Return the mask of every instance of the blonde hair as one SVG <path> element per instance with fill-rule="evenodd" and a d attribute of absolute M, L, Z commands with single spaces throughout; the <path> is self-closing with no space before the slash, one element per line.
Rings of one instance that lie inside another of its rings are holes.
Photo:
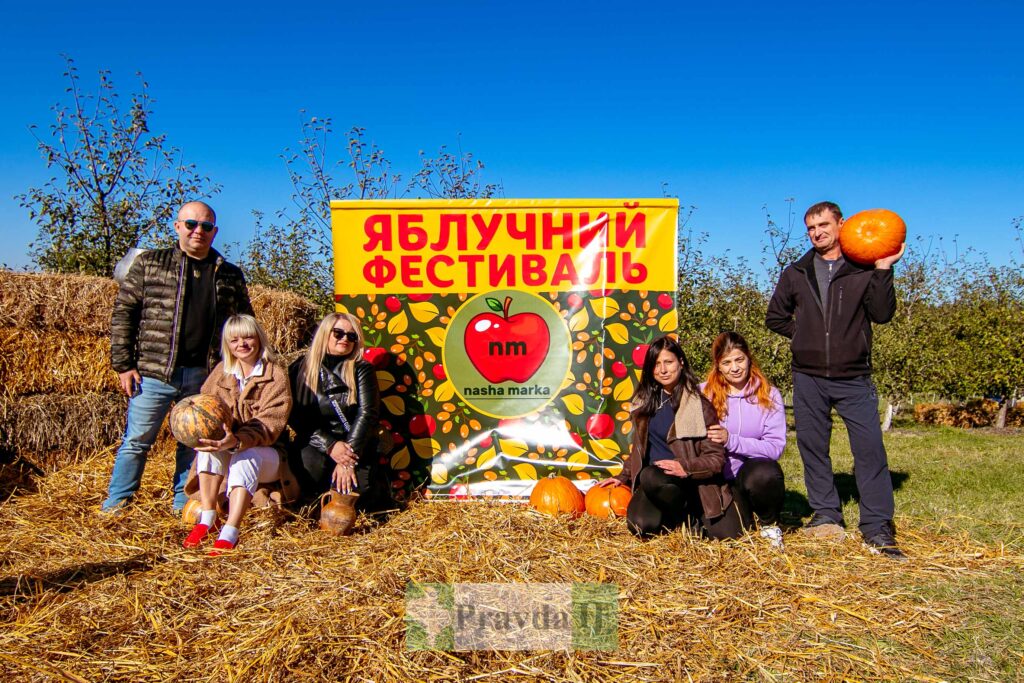
<path fill-rule="evenodd" d="M 240 337 L 257 337 L 260 345 L 260 358 L 265 364 L 276 361 L 277 355 L 269 343 L 265 332 L 253 316 L 245 314 L 230 316 L 223 326 L 221 341 L 221 350 L 224 372 L 228 374 L 233 374 L 240 364 L 230 350 L 229 340 Z"/>
<path fill-rule="evenodd" d="M 315 394 L 323 359 L 327 352 L 328 340 L 335 323 L 341 318 L 349 322 L 358 337 L 355 347 L 349 357 L 341 363 L 341 378 L 349 389 L 346 398 L 346 405 L 354 405 L 357 401 L 357 387 L 355 379 L 355 360 L 362 358 L 364 342 L 361 324 L 355 316 L 347 313 L 331 313 L 326 316 L 319 325 L 303 361 L 299 376 L 301 380 L 303 390 Z"/>

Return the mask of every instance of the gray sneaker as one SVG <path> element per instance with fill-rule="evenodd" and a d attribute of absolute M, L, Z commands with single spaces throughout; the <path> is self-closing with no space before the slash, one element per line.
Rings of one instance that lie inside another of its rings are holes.
<path fill-rule="evenodd" d="M 120 515 L 124 513 L 129 503 L 130 499 L 126 498 L 110 506 L 101 506 L 98 513 L 103 516 L 108 516 L 112 518 Z"/>
<path fill-rule="evenodd" d="M 782 530 L 776 524 L 763 527 L 760 531 L 760 536 L 768 540 L 769 545 L 774 549 L 778 551 L 784 551 L 784 546 Z"/>

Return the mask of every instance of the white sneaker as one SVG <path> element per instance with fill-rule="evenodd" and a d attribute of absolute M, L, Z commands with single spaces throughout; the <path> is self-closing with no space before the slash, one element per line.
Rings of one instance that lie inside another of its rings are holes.
<path fill-rule="evenodd" d="M 770 525 L 762 528 L 760 532 L 761 537 L 766 538 L 773 549 L 780 551 L 784 551 L 784 546 L 782 530 L 776 525 Z"/>

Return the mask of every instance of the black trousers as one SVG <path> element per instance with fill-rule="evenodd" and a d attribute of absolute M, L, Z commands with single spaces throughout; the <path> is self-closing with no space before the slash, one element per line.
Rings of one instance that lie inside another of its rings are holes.
<path fill-rule="evenodd" d="M 853 457 L 856 483 L 860 498 L 860 531 L 867 537 L 877 533 L 885 522 L 891 522 L 894 512 L 894 495 L 878 414 L 878 397 L 870 376 L 847 379 L 830 379 L 793 372 L 794 388 L 793 399 L 798 448 L 802 459 L 809 504 L 814 511 L 839 523 L 843 523 L 840 497 L 835 486 L 830 453 L 830 441 L 832 426 L 831 410 L 833 406 L 846 425 Z"/>
<path fill-rule="evenodd" d="M 783 471 L 778 462 L 766 459 L 752 458 L 745 462 L 731 485 L 731 489 L 744 527 L 749 528 L 753 527 L 755 516 L 764 525 L 777 524 L 783 507 L 785 495 L 785 480 Z"/>
<path fill-rule="evenodd" d="M 721 516 L 709 519 L 704 513 L 697 487 L 700 481 L 689 478 L 682 478 L 667 474 L 655 465 L 642 468 L 634 485 L 633 496 L 628 506 L 626 516 L 628 528 L 635 534 L 642 537 L 673 529 L 685 524 L 691 529 L 709 538 L 719 539 L 740 537 L 743 530 L 740 517 L 735 503 L 731 504 Z"/>
<path fill-rule="evenodd" d="M 331 489 L 333 472 L 337 464 L 326 453 L 310 445 L 289 451 L 289 465 L 299 484 L 301 492 L 300 500 L 303 505 L 314 503 L 324 493 Z M 355 492 L 360 494 L 356 507 L 360 511 L 373 512 L 391 508 L 393 503 L 386 479 L 375 465 L 364 463 L 368 458 L 361 458 L 354 471 L 357 481 Z"/>

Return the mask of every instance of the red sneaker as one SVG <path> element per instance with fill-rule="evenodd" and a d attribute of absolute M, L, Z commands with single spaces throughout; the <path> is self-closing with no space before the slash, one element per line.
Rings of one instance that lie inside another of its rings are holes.
<path fill-rule="evenodd" d="M 208 525 L 197 523 L 185 539 L 182 544 L 184 548 L 189 549 L 195 548 L 199 546 L 210 531 L 210 527 Z"/>
<path fill-rule="evenodd" d="M 222 551 L 235 549 L 235 544 L 223 539 L 217 539 L 214 544 L 214 549 L 209 552 L 207 556 L 214 557 L 221 555 Z"/>

